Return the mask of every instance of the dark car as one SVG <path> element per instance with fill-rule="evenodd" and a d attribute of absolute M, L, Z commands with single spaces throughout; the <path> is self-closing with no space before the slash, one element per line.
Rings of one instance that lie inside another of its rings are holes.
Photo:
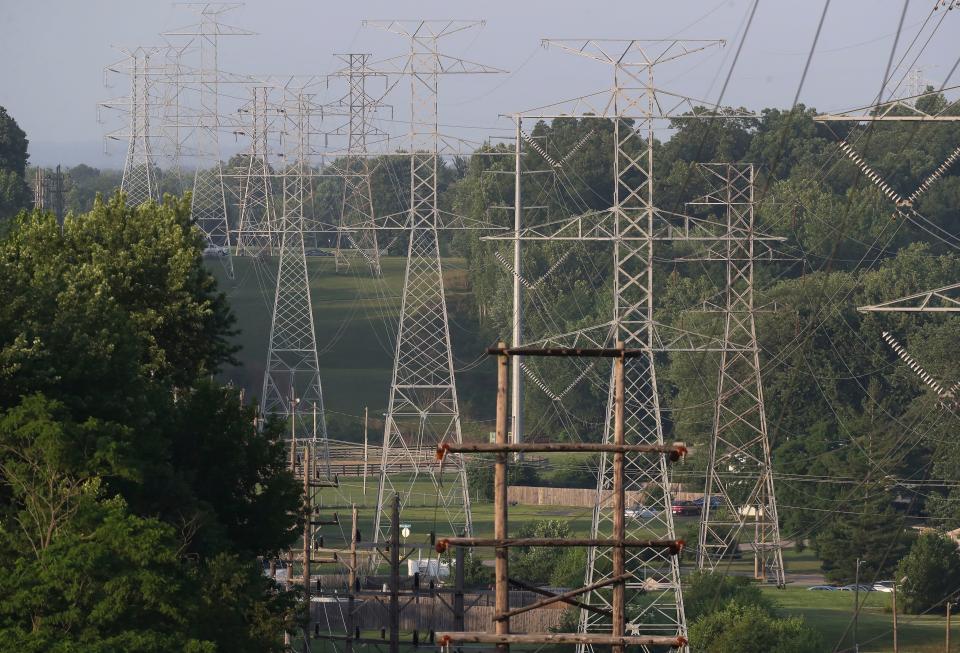
<path fill-rule="evenodd" d="M 672 514 L 679 516 L 688 516 L 699 515 L 702 508 L 693 501 L 685 500 L 675 500 L 672 504 Z"/>

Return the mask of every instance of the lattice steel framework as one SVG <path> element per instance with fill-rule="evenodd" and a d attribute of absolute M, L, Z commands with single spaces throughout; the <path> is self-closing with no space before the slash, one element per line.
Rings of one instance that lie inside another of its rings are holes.
<path fill-rule="evenodd" d="M 374 217 L 374 209 L 371 186 L 372 167 L 368 156 L 367 141 L 369 136 L 380 136 L 384 134 L 370 123 L 374 113 L 381 104 L 367 92 L 367 79 L 372 76 L 383 77 L 383 74 L 369 69 L 370 54 L 360 53 L 348 53 L 337 56 L 346 64 L 346 68 L 335 75 L 347 79 L 348 91 L 340 103 L 347 112 L 347 122 L 345 132 L 347 147 L 345 155 L 337 158 L 333 165 L 334 171 L 342 177 L 343 185 L 339 228 L 337 235 L 335 258 L 337 270 L 351 267 L 351 253 L 364 260 L 374 276 L 380 276 L 381 270 L 377 230 L 372 228 Z"/>
<path fill-rule="evenodd" d="M 238 256 L 258 257 L 273 254 L 274 241 L 276 237 L 276 210 L 273 189 L 273 177 L 269 155 L 270 143 L 269 139 L 270 87 L 259 86 L 250 88 L 251 102 L 240 111 L 247 116 L 247 128 L 250 142 L 246 158 L 246 169 L 239 181 L 239 218 L 236 239 Z"/>
<path fill-rule="evenodd" d="M 232 247 L 222 166 L 219 137 L 221 118 L 219 114 L 219 87 L 225 76 L 219 68 L 219 39 L 224 36 L 248 35 L 252 32 L 228 26 L 221 22 L 221 17 L 242 5 L 235 3 L 223 3 L 210 2 L 186 5 L 200 15 L 199 25 L 168 32 L 166 36 L 188 36 L 197 39 L 201 64 L 192 76 L 198 85 L 199 99 L 193 137 L 196 169 L 192 188 L 191 213 L 192 219 L 202 232 L 208 247 L 215 248 L 229 278 L 233 279 Z"/>
<path fill-rule="evenodd" d="M 288 419 L 292 439 L 314 441 L 315 456 L 321 461 L 319 468 L 329 479 L 329 455 L 327 445 L 322 392 L 311 298 L 304 245 L 304 211 L 306 182 L 310 172 L 308 163 L 310 107 L 309 99 L 300 94 L 288 101 L 284 110 L 283 155 L 286 165 L 282 172 L 283 200 L 282 215 L 279 221 L 280 243 L 274 306 L 260 412 L 265 416 L 280 416 Z"/>
<path fill-rule="evenodd" d="M 699 164 L 710 190 L 692 204 L 723 206 L 726 215 L 727 239 L 719 244 L 726 267 L 724 322 L 724 343 L 729 346 L 721 351 L 713 425 L 709 446 L 703 508 L 698 541 L 697 562 L 699 569 L 716 570 L 738 549 L 744 532 L 753 532 L 749 541 L 754 556 L 756 577 L 783 586 L 785 581 L 781 544 L 755 322 L 754 289 L 755 236 L 754 223 L 754 170 L 752 164 Z"/>
<path fill-rule="evenodd" d="M 542 120 L 572 117 L 603 120 L 612 123 L 614 172 L 612 207 L 520 229 L 507 238 L 493 235 L 492 240 L 569 241 L 611 242 L 613 251 L 614 283 L 612 321 L 531 342 L 526 346 L 607 347 L 618 339 L 628 348 L 645 351 L 647 355 L 631 358 L 626 367 L 624 426 L 627 444 L 664 444 L 654 357 L 657 351 L 721 351 L 726 345 L 713 338 L 655 322 L 654 315 L 653 243 L 677 240 L 713 242 L 726 239 L 710 221 L 660 210 L 654 202 L 654 128 L 670 120 L 742 118 L 739 112 L 703 110 L 711 103 L 654 87 L 653 67 L 719 45 L 723 41 L 544 39 L 544 44 L 605 64 L 612 70 L 613 87 L 517 115 Z M 654 636 L 687 637 L 677 559 L 653 548 L 631 550 L 627 555 L 627 605 L 631 606 L 627 630 L 633 634 L 643 631 Z M 668 469 L 664 461 L 630 460 L 626 466 L 625 489 L 644 493 L 646 506 L 627 525 L 627 537 L 674 539 Z M 612 461 L 602 455 L 598 472 L 598 496 L 592 522 L 592 537 L 599 540 L 612 534 L 616 511 L 609 498 L 612 485 Z M 613 590 L 597 589 L 585 599 L 601 613 L 581 611 L 580 631 L 587 633 L 608 632 Z M 591 586 L 611 579 L 612 551 L 608 547 L 589 548 L 585 585 Z M 611 442 L 614 406 L 611 382 L 604 441 Z M 539 144 L 521 131 L 524 141 L 555 168 L 563 165 L 547 157 Z"/>
<path fill-rule="evenodd" d="M 107 67 L 106 71 L 126 75 L 129 80 L 129 96 L 100 105 L 122 111 L 126 116 L 127 126 L 107 135 L 108 139 L 126 141 L 127 146 L 120 189 L 126 194 L 128 206 L 138 206 L 146 201 L 159 201 L 159 183 L 153 142 L 155 126 L 151 121 L 158 113 L 161 104 L 155 90 L 156 82 L 167 73 L 160 61 L 166 49 L 162 47 L 138 47 L 130 49 L 120 48 L 125 55 L 124 60 Z"/>
<path fill-rule="evenodd" d="M 478 21 L 369 21 L 365 23 L 409 39 L 409 53 L 395 61 L 394 72 L 409 77 L 411 98 L 410 140 L 410 201 L 407 224 L 409 242 L 400 318 L 385 429 L 374 532 L 375 542 L 386 538 L 383 515 L 390 510 L 390 497 L 396 491 L 405 507 L 418 476 L 427 475 L 436 487 L 439 518 L 446 521 L 451 531 L 472 533 L 469 498 L 462 456 L 453 456 L 442 467 L 433 457 L 434 446 L 442 441 L 461 442 L 461 428 L 438 238 L 439 214 L 437 187 L 439 139 L 437 101 L 439 76 L 449 74 L 502 72 L 494 69 L 439 53 L 439 40 L 483 24 Z"/>

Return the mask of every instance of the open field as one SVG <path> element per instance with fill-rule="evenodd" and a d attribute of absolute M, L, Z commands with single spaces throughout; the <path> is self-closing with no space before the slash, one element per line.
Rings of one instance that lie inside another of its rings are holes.
<path fill-rule="evenodd" d="M 404 275 L 405 257 L 384 257 L 382 261 L 383 275 L 378 279 L 371 277 L 365 268 L 355 263 L 351 269 L 337 274 L 332 257 L 308 257 L 314 318 L 325 405 L 328 412 L 360 416 L 367 405 L 372 419 L 380 418 L 386 408 L 394 355 L 394 338 L 398 323 Z M 271 260 L 258 265 L 248 258 L 234 258 L 236 281 L 226 279 L 221 266 L 214 261 L 209 263 L 236 314 L 239 333 L 235 342 L 242 347 L 238 355 L 241 366 L 225 370 L 225 376 L 246 390 L 249 396 L 258 397 L 261 392 L 275 289 L 269 275 L 274 275 L 276 262 Z M 448 303 L 465 295 L 463 259 L 443 258 Z"/>

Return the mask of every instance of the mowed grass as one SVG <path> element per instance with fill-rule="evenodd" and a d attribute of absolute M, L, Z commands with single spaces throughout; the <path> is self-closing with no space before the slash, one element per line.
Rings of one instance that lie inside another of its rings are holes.
<path fill-rule="evenodd" d="M 405 266 L 405 257 L 384 257 L 382 261 L 383 275 L 379 278 L 371 277 L 366 267 L 356 263 L 347 271 L 335 272 L 333 257 L 310 257 L 308 261 L 314 319 L 325 406 L 328 411 L 361 416 L 366 405 L 372 417 L 380 417 L 386 409 L 394 355 L 394 340 L 399 318 Z M 227 279 L 221 266 L 212 260 L 210 265 L 228 299 L 237 318 L 238 334 L 235 341 L 241 348 L 237 356 L 242 365 L 224 370 L 225 377 L 244 389 L 249 397 L 257 397 L 261 394 L 275 290 L 270 277 L 275 274 L 276 263 L 273 259 L 257 265 L 250 258 L 234 258 L 235 280 Z M 445 258 L 443 262 L 448 296 L 462 291 L 464 263 L 462 259 Z"/>
<path fill-rule="evenodd" d="M 852 624 L 855 594 L 851 592 L 809 591 L 805 588 L 791 587 L 781 590 L 765 586 L 762 591 L 779 605 L 783 614 L 803 617 L 807 623 L 823 635 L 826 651 L 854 651 Z M 891 594 L 878 592 L 860 593 L 861 606 L 858 629 L 859 650 L 863 652 L 882 653 L 893 651 L 891 601 Z M 915 616 L 902 614 L 898 615 L 899 648 L 903 653 L 944 652 L 945 614 Z M 951 638 L 954 643 L 960 637 L 960 628 L 954 619 L 951 630 Z"/>

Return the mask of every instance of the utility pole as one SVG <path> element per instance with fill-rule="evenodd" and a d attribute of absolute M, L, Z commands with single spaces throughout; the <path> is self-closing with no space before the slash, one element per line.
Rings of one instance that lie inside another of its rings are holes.
<path fill-rule="evenodd" d="M 521 346 L 523 329 L 523 314 L 521 240 L 517 238 L 513 243 L 513 313 L 511 346 L 516 347 Z M 518 358 L 512 366 L 511 391 L 511 442 L 518 443 L 523 442 L 523 411 L 522 358 Z M 522 187 L 521 183 L 522 173 L 521 148 L 522 142 L 522 116 L 518 115 L 514 117 L 516 122 L 515 141 L 515 168 L 514 227 L 515 233 L 520 233 L 522 226 Z"/>
<path fill-rule="evenodd" d="M 365 405 L 364 412 L 364 430 L 363 453 L 363 470 L 362 493 L 365 505 L 366 501 L 366 493 L 368 470 L 368 407 Z"/>
<path fill-rule="evenodd" d="M 858 634 L 858 626 L 860 606 L 859 601 L 859 588 L 860 568 L 862 561 L 859 557 L 856 559 L 855 582 L 855 589 L 854 593 L 855 599 L 853 621 L 853 631 L 854 649 L 855 653 L 859 653 Z"/>
<path fill-rule="evenodd" d="M 896 596 L 897 594 L 897 583 L 895 580 L 892 586 L 892 615 L 893 637 L 893 653 L 899 653 L 898 640 L 898 624 Z"/>
<path fill-rule="evenodd" d="M 952 607 L 956 604 L 948 600 L 946 604 L 946 620 L 945 643 L 945 653 L 950 653 L 951 621 Z"/>
<path fill-rule="evenodd" d="M 410 79 L 410 129 L 409 133 L 410 193 L 405 229 L 409 238 L 400 317 L 384 433 L 373 541 L 381 541 L 386 534 L 382 526 L 392 493 L 399 493 L 404 506 L 420 474 L 429 475 L 437 492 L 440 517 L 455 532 L 472 530 L 466 471 L 461 457 L 452 455 L 444 469 L 427 453 L 440 442 L 462 440 L 461 426 L 438 236 L 442 223 L 437 191 L 441 151 L 438 116 L 439 78 L 449 74 L 497 73 L 502 71 L 442 54 L 439 50 L 440 41 L 452 35 L 483 25 L 481 21 L 385 21 L 368 21 L 364 24 L 405 37 L 409 43 L 409 53 L 383 65 Z M 403 481 L 398 480 L 400 470 L 404 471 Z"/>
<path fill-rule="evenodd" d="M 400 623 L 399 588 L 400 578 L 399 574 L 400 556 L 400 494 L 394 494 L 392 502 L 390 538 L 390 579 L 389 628 L 390 632 L 389 647 L 389 653 L 399 653 L 399 633 Z"/>
<path fill-rule="evenodd" d="M 626 455 L 661 457 L 677 461 L 687 450 L 682 444 L 626 444 L 624 435 L 626 392 L 625 368 L 627 360 L 645 357 L 648 353 L 641 349 L 626 350 L 622 342 L 617 342 L 617 348 L 507 348 L 502 342 L 487 351 L 497 359 L 497 380 L 496 441 L 492 443 L 442 443 L 437 452 L 438 457 L 465 452 L 490 453 L 495 455 L 494 480 L 494 538 L 461 536 L 439 539 L 436 550 L 441 553 L 452 547 L 492 547 L 495 552 L 495 632 L 442 632 L 437 634 L 439 646 L 449 646 L 453 643 L 495 644 L 498 651 L 508 652 L 511 644 L 575 644 L 579 646 L 609 646 L 614 651 L 622 651 L 628 646 L 681 648 L 686 646 L 686 637 L 676 634 L 626 635 L 626 583 L 631 574 L 626 568 L 627 551 L 649 550 L 676 558 L 683 546 L 682 541 L 640 539 L 627 537 L 623 519 Z M 610 538 L 511 538 L 508 533 L 507 468 L 510 453 L 547 452 L 601 452 L 615 456 L 612 470 L 614 503 L 621 515 Z M 614 358 L 614 437 L 611 443 L 561 443 L 507 442 L 509 358 L 521 356 Z M 613 550 L 613 572 L 610 577 L 581 588 L 558 594 L 508 578 L 508 555 L 510 547 L 606 547 Z M 584 633 L 511 633 L 510 618 L 558 602 L 605 614 L 612 622 L 609 631 Z M 510 608 L 508 589 L 512 584 L 548 597 L 521 607 Z M 605 609 L 575 600 L 578 596 L 613 586 L 612 608 Z"/>

